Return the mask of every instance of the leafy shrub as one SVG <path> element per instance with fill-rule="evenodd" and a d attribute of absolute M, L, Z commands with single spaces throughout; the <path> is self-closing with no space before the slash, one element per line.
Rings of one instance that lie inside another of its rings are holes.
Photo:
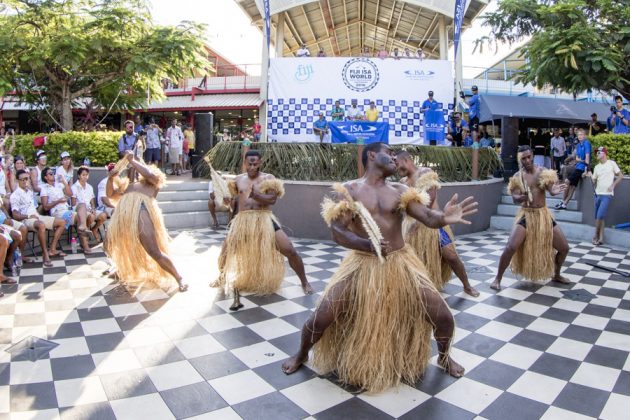
<path fill-rule="evenodd" d="M 614 134 L 601 134 L 590 138 L 589 139 L 593 148 L 593 155 L 591 159 L 595 164 L 596 160 L 596 156 L 595 149 L 602 146 L 607 148 L 609 158 L 615 161 L 625 175 L 630 175 L 630 135 Z"/>
<path fill-rule="evenodd" d="M 89 159 L 92 166 L 103 166 L 110 162 L 116 162 L 118 159 L 117 145 L 122 133 L 118 132 L 78 132 L 72 131 L 63 133 L 55 133 L 47 135 L 47 142 L 41 149 L 45 150 L 50 164 L 54 164 L 60 161 L 60 154 L 64 151 L 69 152 L 75 165 L 81 165 L 85 156 Z M 33 139 L 43 134 L 16 135 L 16 144 L 12 155 L 22 155 L 26 159 L 27 165 L 35 165 L 35 152 L 40 149 L 33 146 Z M 10 139 L 9 137 L 6 145 L 7 151 L 10 146 Z"/>

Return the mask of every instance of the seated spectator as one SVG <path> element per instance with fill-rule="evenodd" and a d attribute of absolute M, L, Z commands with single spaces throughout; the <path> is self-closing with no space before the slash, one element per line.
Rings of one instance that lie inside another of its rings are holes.
<path fill-rule="evenodd" d="M 78 169 L 78 179 L 72 187 L 72 205 L 76 210 L 79 217 L 79 227 L 77 228 L 80 233 L 86 233 L 88 227 L 97 241 L 102 242 L 99 231 L 100 226 L 104 223 L 107 217 L 105 213 L 98 211 L 96 207 L 96 202 L 93 187 L 88 183 L 89 175 L 89 168 L 83 166 Z"/>
<path fill-rule="evenodd" d="M 310 51 L 307 49 L 305 43 L 301 44 L 301 45 L 300 49 L 297 50 L 296 55 L 298 57 L 310 57 Z"/>
<path fill-rule="evenodd" d="M 343 108 L 341 108 L 340 103 L 339 101 L 335 101 L 334 107 L 331 114 L 332 116 L 332 120 L 335 121 L 343 121 L 344 119 L 345 112 Z"/>
<path fill-rule="evenodd" d="M 55 173 L 56 177 L 63 176 L 67 183 L 69 184 L 73 182 L 74 173 L 74 169 L 72 160 L 70 155 L 67 151 L 63 151 L 60 156 L 61 160 L 61 164 L 55 169 Z"/>
<path fill-rule="evenodd" d="M 107 197 L 106 193 L 107 177 L 104 177 L 99 183 L 97 189 L 97 210 L 98 210 L 106 214 L 109 219 L 112 215 L 115 208 L 115 204 Z M 108 174 L 112 171 L 115 166 L 115 163 L 109 163 L 106 167 Z"/>
<path fill-rule="evenodd" d="M 487 147 L 494 148 L 495 146 L 495 140 L 484 130 L 481 135 L 480 142 L 480 147 L 489 148 Z"/>
<path fill-rule="evenodd" d="M 53 242 L 51 244 L 51 251 L 56 251 L 56 247 L 59 239 L 65 228 L 65 220 L 38 214 L 35 205 L 34 193 L 27 187 L 30 180 L 28 173 L 24 170 L 19 170 L 16 174 L 18 181 L 18 188 L 11 195 L 10 201 L 12 210 L 12 218 L 19 222 L 21 222 L 30 230 L 36 232 L 43 256 L 43 267 L 53 267 L 50 256 L 63 256 L 62 252 L 49 252 L 46 239 L 46 230 L 54 230 Z"/>
<path fill-rule="evenodd" d="M 213 182 L 210 179 L 209 183 L 209 187 L 208 191 L 209 193 L 208 208 L 212 218 L 213 223 L 211 227 L 215 229 L 219 229 L 219 223 L 216 214 L 216 210 L 223 211 L 228 211 L 228 219 L 232 214 L 230 198 L 224 197 L 223 202 L 218 202 L 214 192 Z"/>
<path fill-rule="evenodd" d="M 319 119 L 313 123 L 313 129 L 314 133 L 319 139 L 319 143 L 324 143 L 324 139 L 328 132 L 328 123 L 325 118 L 324 114 L 320 112 L 319 115 Z"/>
<path fill-rule="evenodd" d="M 5 226 L 9 228 L 11 238 L 15 240 L 18 248 L 14 254 L 8 255 L 7 260 L 10 264 L 15 258 L 16 262 L 19 258 L 24 262 L 28 263 L 33 262 L 33 259 L 24 256 L 28 231 L 25 225 L 10 218 L 9 215 L 8 206 L 0 206 L 0 226 Z M 12 263 L 11 265 L 6 264 L 12 271 L 12 275 L 15 276 L 19 273 L 19 267 Z M 14 270 L 17 274 L 13 273 Z"/>
<path fill-rule="evenodd" d="M 453 146 L 461 147 L 465 137 L 464 130 L 468 131 L 468 126 L 466 122 L 461 117 L 461 112 L 454 112 L 452 119 L 449 124 L 448 130 L 447 139 L 451 144 Z"/>
<path fill-rule="evenodd" d="M 462 135 L 463 139 L 462 143 L 463 147 L 472 147 L 474 142 L 474 140 L 468 128 L 463 128 Z"/>
<path fill-rule="evenodd" d="M 365 112 L 366 117 L 367 121 L 373 122 L 377 121 L 379 116 L 379 112 L 375 105 L 374 101 L 370 101 L 369 106 L 369 107 Z"/>

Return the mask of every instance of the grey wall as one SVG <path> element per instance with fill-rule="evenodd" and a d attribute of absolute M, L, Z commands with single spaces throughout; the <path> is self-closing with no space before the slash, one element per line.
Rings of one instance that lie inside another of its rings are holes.
<path fill-rule="evenodd" d="M 324 222 L 320 214 L 320 204 L 323 199 L 331 190 L 332 183 L 285 181 L 285 196 L 277 202 L 273 209 L 289 236 L 322 240 L 331 240 L 330 230 Z M 478 213 L 468 218 L 472 223 L 468 225 L 459 224 L 453 227 L 456 234 L 467 234 L 487 230 L 490 224 L 490 218 L 495 212 L 500 199 L 503 185 L 502 178 L 484 181 L 460 183 L 445 183 L 439 193 L 438 201 L 441 207 L 450 199 L 453 194 L 457 193 L 460 200 L 472 195 L 479 204 L 479 209 Z"/>
<path fill-rule="evenodd" d="M 616 188 L 614 198 L 610 204 L 606 220 L 606 226 L 611 226 L 617 224 L 630 222 L 630 177 L 626 176 L 620 184 Z M 579 194 L 577 197 L 579 208 L 583 214 L 583 223 L 590 225 L 594 225 L 594 190 L 592 184 L 589 179 L 583 179 L 579 188 Z"/>

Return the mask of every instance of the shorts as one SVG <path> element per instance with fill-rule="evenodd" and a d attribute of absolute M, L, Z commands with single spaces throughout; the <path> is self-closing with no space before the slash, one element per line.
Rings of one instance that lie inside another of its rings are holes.
<path fill-rule="evenodd" d="M 72 225 L 74 224 L 74 219 L 75 221 L 76 214 L 74 211 L 68 210 L 61 210 L 56 212 L 52 215 L 56 218 L 59 218 L 64 220 L 66 222 L 65 227 L 67 229 Z"/>
<path fill-rule="evenodd" d="M 159 148 L 149 148 L 151 149 L 146 149 L 144 153 L 144 158 L 145 162 L 149 162 L 158 161 L 158 163 L 161 159 L 161 149 Z"/>
<path fill-rule="evenodd" d="M 570 185 L 575 187 L 578 186 L 581 179 L 585 171 L 581 169 L 576 168 L 569 176 L 568 178 L 569 182 Z"/>
<path fill-rule="evenodd" d="M 450 237 L 447 232 L 443 228 L 439 228 L 440 240 L 440 248 L 442 248 L 452 244 L 452 241 Z"/>
<path fill-rule="evenodd" d="M 179 163 L 179 158 L 182 153 L 182 149 L 179 147 L 173 147 L 169 148 L 169 163 L 171 164 L 175 164 Z"/>
<path fill-rule="evenodd" d="M 281 230 L 281 226 L 280 226 L 275 222 L 276 221 L 272 219 L 272 223 L 274 231 L 274 232 L 278 232 L 276 231 Z"/>
<path fill-rule="evenodd" d="M 37 215 L 39 221 L 43 222 L 46 229 L 48 230 L 52 230 L 54 226 L 55 217 L 49 216 Z M 34 231 L 35 229 L 35 223 L 37 220 L 33 218 L 23 219 L 22 223 L 26 226 L 28 230 Z"/>
<path fill-rule="evenodd" d="M 595 210 L 595 220 L 604 220 L 607 214 L 608 209 L 609 205 L 612 200 L 613 196 L 611 195 L 603 195 L 595 195 L 595 200 L 594 204 Z"/>
<path fill-rule="evenodd" d="M 523 226 L 521 227 L 527 228 L 526 223 L 526 219 L 527 218 L 523 217 L 517 222 L 517 224 Z M 552 227 L 556 227 L 557 225 L 556 221 L 552 219 Z"/>
<path fill-rule="evenodd" d="M 97 215 L 101 213 L 105 213 L 109 219 L 111 217 L 114 211 L 114 208 L 103 206 L 99 206 L 97 209 Z"/>
<path fill-rule="evenodd" d="M 474 130 L 478 131 L 479 123 L 479 117 L 475 116 L 476 117 L 470 118 L 469 125 L 469 126 L 472 132 Z"/>

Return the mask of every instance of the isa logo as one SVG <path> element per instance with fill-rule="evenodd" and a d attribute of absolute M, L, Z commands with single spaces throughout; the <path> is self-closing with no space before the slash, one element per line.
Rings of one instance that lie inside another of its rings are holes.
<path fill-rule="evenodd" d="M 296 81 L 301 82 L 305 82 L 309 81 L 314 73 L 314 71 L 312 65 L 304 65 L 300 64 L 299 66 L 298 64 L 296 71 L 294 75 Z"/>
<path fill-rule="evenodd" d="M 429 80 L 435 77 L 435 72 L 430 70 L 412 69 L 414 70 L 408 70 L 404 71 L 405 77 L 412 80 Z"/>
<path fill-rule="evenodd" d="M 346 86 L 353 91 L 364 92 L 371 90 L 379 83 L 379 74 L 378 67 L 371 60 L 364 58 L 355 58 L 348 61 L 345 65 L 342 71 L 342 78 Z"/>

